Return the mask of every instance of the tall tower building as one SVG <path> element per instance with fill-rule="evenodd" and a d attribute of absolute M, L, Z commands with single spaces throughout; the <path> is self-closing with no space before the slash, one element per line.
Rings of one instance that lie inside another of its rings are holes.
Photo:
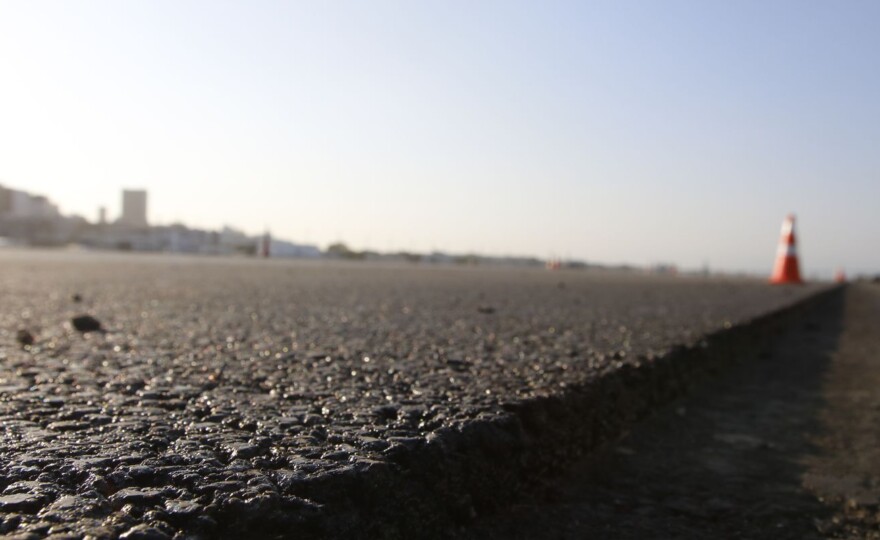
<path fill-rule="evenodd" d="M 122 195 L 122 213 L 118 223 L 134 227 L 140 227 L 144 228 L 148 226 L 147 217 L 147 192 L 144 190 L 123 190 Z"/>

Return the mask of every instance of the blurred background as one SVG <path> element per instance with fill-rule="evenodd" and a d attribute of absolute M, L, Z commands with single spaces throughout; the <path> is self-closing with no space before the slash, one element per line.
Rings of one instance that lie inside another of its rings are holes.
<path fill-rule="evenodd" d="M 795 212 L 802 268 L 807 277 L 830 277 L 839 266 L 852 275 L 880 269 L 880 218 L 875 210 L 880 196 L 880 35 L 876 30 L 880 4 L 873 2 L 776 1 L 406 2 L 44 1 L 0 0 L 0 215 L 6 243 L 66 244 L 159 251 L 260 252 L 269 231 L 274 254 L 317 256 L 328 251 L 469 254 L 705 271 L 770 273 L 783 217 Z"/>

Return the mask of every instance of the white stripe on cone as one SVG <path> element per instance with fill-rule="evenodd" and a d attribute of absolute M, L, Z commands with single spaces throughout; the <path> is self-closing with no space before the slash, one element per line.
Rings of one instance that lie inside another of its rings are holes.
<path fill-rule="evenodd" d="M 793 221 L 790 219 L 786 219 L 783 224 L 782 228 L 781 233 L 783 236 L 787 236 L 791 234 L 792 233 L 793 225 Z"/>
<path fill-rule="evenodd" d="M 792 244 L 782 244 L 778 246 L 777 256 L 793 257 L 797 256 L 796 247 Z"/>

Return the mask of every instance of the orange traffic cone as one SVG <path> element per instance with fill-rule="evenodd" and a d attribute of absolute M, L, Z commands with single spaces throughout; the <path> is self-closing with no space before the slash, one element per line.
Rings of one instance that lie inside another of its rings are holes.
<path fill-rule="evenodd" d="M 834 280 L 837 283 L 846 283 L 847 280 L 845 272 L 843 268 L 838 268 L 835 273 Z"/>
<path fill-rule="evenodd" d="M 773 284 L 794 284 L 803 282 L 800 275 L 798 259 L 796 249 L 794 230 L 794 215 L 788 215 L 783 224 L 780 241 L 778 248 L 777 255 L 772 275 L 769 281 Z"/>

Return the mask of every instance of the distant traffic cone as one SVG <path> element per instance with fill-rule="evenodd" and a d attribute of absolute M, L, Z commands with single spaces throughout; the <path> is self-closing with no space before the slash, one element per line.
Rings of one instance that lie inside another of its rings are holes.
<path fill-rule="evenodd" d="M 770 282 L 773 284 L 795 284 L 803 282 L 800 275 L 794 232 L 794 215 L 788 215 L 785 220 L 782 227 L 780 242 L 778 247 L 776 260 Z"/>
<path fill-rule="evenodd" d="M 846 283 L 847 280 L 845 272 L 843 268 L 838 268 L 835 273 L 834 280 L 837 283 Z"/>

